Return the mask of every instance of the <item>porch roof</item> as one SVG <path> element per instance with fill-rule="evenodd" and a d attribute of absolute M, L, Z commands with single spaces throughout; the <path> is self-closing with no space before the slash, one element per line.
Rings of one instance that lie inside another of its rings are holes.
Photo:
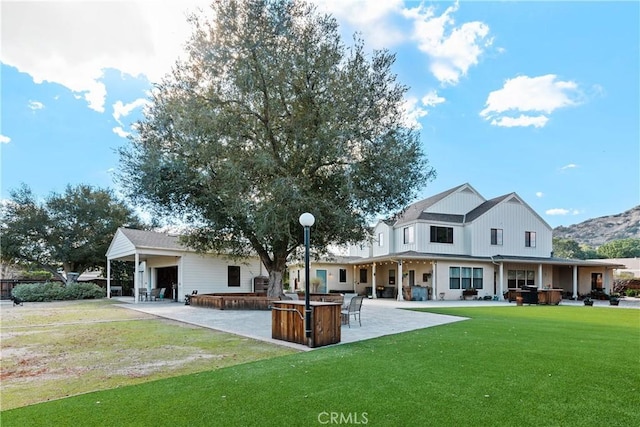
<path fill-rule="evenodd" d="M 385 261 L 392 261 L 412 259 L 427 260 L 475 261 L 484 262 L 505 262 L 531 264 L 560 265 L 568 265 L 582 267 L 600 267 L 619 268 L 624 267 L 620 264 L 613 264 L 609 262 L 580 260 L 576 259 L 568 259 L 551 257 L 547 258 L 535 257 L 527 257 L 507 256 L 497 255 L 485 257 L 455 254 L 448 254 L 428 253 L 413 251 L 402 252 L 367 258 L 357 258 L 348 263 L 354 265 Z"/>

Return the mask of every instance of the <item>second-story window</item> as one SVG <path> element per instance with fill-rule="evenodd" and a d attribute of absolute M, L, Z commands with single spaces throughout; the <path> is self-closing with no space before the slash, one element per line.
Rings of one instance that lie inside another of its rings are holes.
<path fill-rule="evenodd" d="M 448 227 L 430 226 L 430 241 L 433 243 L 453 243 L 453 227 Z"/>
<path fill-rule="evenodd" d="M 492 228 L 491 231 L 491 245 L 502 245 L 503 243 L 503 231 L 502 229 Z"/>
<path fill-rule="evenodd" d="M 536 232 L 529 231 L 525 231 L 525 247 L 536 247 Z"/>
<path fill-rule="evenodd" d="M 409 244 L 414 243 L 414 227 L 412 226 L 408 226 L 410 227 L 405 227 L 403 230 L 403 243 L 405 244 Z"/>
<path fill-rule="evenodd" d="M 378 238 L 378 246 L 382 247 L 383 245 L 384 247 L 384 235 L 383 233 L 379 233 Z"/>

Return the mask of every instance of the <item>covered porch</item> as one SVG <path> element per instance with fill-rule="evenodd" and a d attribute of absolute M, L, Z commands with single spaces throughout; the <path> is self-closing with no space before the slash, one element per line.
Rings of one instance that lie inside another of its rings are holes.
<path fill-rule="evenodd" d="M 576 299 L 597 290 L 607 294 L 611 293 L 614 270 L 620 266 L 603 262 L 553 258 L 531 258 L 496 256 L 488 257 L 454 256 L 413 252 L 405 252 L 388 256 L 356 260 L 352 262 L 353 286 L 356 292 L 374 299 L 381 298 L 418 301 L 425 300 L 460 300 L 467 299 L 504 300 L 510 291 L 520 290 L 524 287 L 534 287 L 540 290 L 560 290 L 564 299 Z"/>

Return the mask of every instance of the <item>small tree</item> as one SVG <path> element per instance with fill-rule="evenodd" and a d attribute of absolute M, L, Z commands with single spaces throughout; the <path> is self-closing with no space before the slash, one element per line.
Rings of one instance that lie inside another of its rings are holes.
<path fill-rule="evenodd" d="M 28 186 L 22 185 L 19 189 L 10 191 L 10 200 L 3 205 L 1 213 L 2 245 L 1 255 L 3 262 L 17 262 L 34 264 L 48 270 L 60 279 L 65 279 L 58 273 L 58 268 L 62 267 L 65 273 L 75 272 L 80 274 L 89 268 L 104 267 L 106 251 L 118 227 L 125 226 L 141 227 L 140 221 L 131 209 L 115 198 L 110 190 L 98 189 L 86 185 L 68 186 L 63 194 L 53 193 L 42 202 L 38 202 Z"/>
<path fill-rule="evenodd" d="M 303 231 L 297 219 L 306 210 L 316 217 L 311 244 L 318 252 L 331 243 L 341 244 L 366 239 L 371 219 L 397 211 L 410 202 L 434 175 L 423 153 L 417 132 L 407 128 L 403 107 L 406 88 L 398 83 L 392 69 L 396 57 L 385 51 L 366 53 L 359 38 L 351 48 L 342 43 L 335 18 L 318 14 L 313 6 L 301 1 L 276 0 L 214 0 L 209 18 L 192 16 L 194 33 L 186 48 L 188 55 L 155 89 L 150 107 L 131 144 L 121 150 L 121 182 L 132 200 L 153 208 L 158 215 L 181 218 L 193 227 L 185 243 L 201 251 L 213 251 L 236 257 L 257 254 L 269 273 L 269 296 L 282 295 L 282 278 L 288 256 L 303 243 Z"/>

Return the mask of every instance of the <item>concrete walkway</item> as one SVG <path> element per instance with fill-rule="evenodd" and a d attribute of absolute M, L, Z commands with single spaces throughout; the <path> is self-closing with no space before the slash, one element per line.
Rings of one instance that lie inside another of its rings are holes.
<path fill-rule="evenodd" d="M 401 302 L 389 299 L 365 299 L 361 309 L 362 326 L 352 320 L 351 327 L 343 325 L 341 331 L 341 344 L 358 341 L 466 320 L 467 318 L 406 310 L 401 308 L 431 308 L 489 306 L 516 307 L 516 304 L 503 301 L 405 301 Z M 142 302 L 135 304 L 132 297 L 116 297 L 115 299 L 121 302 L 120 306 L 160 317 L 256 339 L 305 351 L 312 350 L 305 346 L 271 338 L 271 311 L 247 310 L 221 310 L 191 306 L 187 306 L 182 303 L 169 301 Z M 626 304 L 622 300 L 620 307 L 640 308 L 640 303 Z M 584 305 L 581 301 L 563 301 L 561 305 Z M 608 306 L 608 301 L 597 301 L 596 305 Z"/>

